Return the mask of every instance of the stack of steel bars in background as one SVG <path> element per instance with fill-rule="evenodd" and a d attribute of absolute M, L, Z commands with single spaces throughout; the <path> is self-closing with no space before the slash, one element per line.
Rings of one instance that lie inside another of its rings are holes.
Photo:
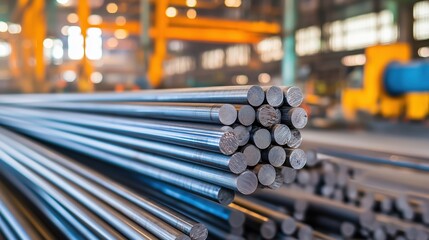
<path fill-rule="evenodd" d="M 4 192 L 15 192 L 14 196 L 2 192 L 0 229 L 4 237 L 31 235 L 31 239 L 41 238 L 64 237 L 78 239 L 115 238 L 138 239 L 206 239 L 208 230 L 210 237 L 222 239 L 238 239 L 247 231 L 267 239 L 278 236 L 278 227 L 284 235 L 293 235 L 297 228 L 302 229 L 300 235 L 309 236 L 306 226 L 298 224 L 287 213 L 259 214 L 244 201 L 232 203 L 236 192 L 246 195 L 254 193 L 257 188 L 277 189 L 285 182 L 292 182 L 298 169 L 304 168 L 308 156 L 299 147 L 302 141 L 300 130 L 307 124 L 307 113 L 299 106 L 304 98 L 301 90 L 296 87 L 231 86 L 221 87 L 166 90 L 154 90 L 125 93 L 13 95 L 0 96 L 0 122 L 2 126 L 0 141 L 1 178 L 5 181 Z M 49 222 L 49 228 L 38 223 L 40 218 Z M 36 210 L 20 213 L 22 208 Z"/>
<path fill-rule="evenodd" d="M 394 239 L 425 240 L 429 239 L 429 190 L 427 172 L 427 160 L 421 160 L 403 156 L 394 156 L 387 154 L 375 154 L 368 151 L 360 150 L 360 159 L 349 149 L 336 148 L 331 148 L 328 155 L 326 148 L 318 148 L 319 153 L 312 149 L 307 149 L 308 161 L 306 167 L 298 172 L 294 183 L 290 184 L 275 191 L 259 190 L 252 196 L 265 204 L 284 206 L 298 222 L 304 222 L 316 230 L 337 238 L 346 239 Z"/>

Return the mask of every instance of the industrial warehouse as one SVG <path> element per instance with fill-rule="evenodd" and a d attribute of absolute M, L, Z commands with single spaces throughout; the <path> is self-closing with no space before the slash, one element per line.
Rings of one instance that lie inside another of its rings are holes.
<path fill-rule="evenodd" d="M 429 0 L 0 0 L 0 240 L 160 239 L 165 240 L 317 240 L 429 240 Z"/>

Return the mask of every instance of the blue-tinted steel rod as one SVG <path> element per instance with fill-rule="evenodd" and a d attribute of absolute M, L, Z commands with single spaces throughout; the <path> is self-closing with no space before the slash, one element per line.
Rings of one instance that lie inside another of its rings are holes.
<path fill-rule="evenodd" d="M 74 183 L 90 193 L 94 196 L 103 201 L 134 221 L 144 228 L 160 238 L 167 239 L 181 239 L 185 236 L 180 232 L 159 219 L 154 217 L 146 212 L 128 203 L 128 202 L 114 194 L 102 188 L 88 180 L 69 170 L 61 165 L 46 158 L 34 152 L 21 147 L 19 152 L 14 149 L 8 148 L 9 153 L 22 158 L 25 158 L 25 153 L 29 158 L 26 160 L 33 160 L 31 166 L 41 166 L 40 171 L 44 171 L 41 168 L 45 167 L 46 171 L 44 176 L 51 174 L 53 177 L 58 176 L 59 181 L 61 181 L 62 177 Z M 14 142 L 8 147 L 19 145 L 19 142 Z M 59 185 L 58 181 L 55 185 Z"/>
<path fill-rule="evenodd" d="M 159 119 L 174 120 L 193 122 L 197 122 L 228 125 L 235 123 L 237 119 L 237 112 L 236 107 L 230 104 L 196 104 L 174 103 L 93 103 L 81 102 L 77 103 L 73 102 L 42 102 L 40 103 L 30 103 L 19 106 L 25 107 L 36 108 L 52 109 L 81 112 L 98 113 L 104 113 L 113 115 L 128 116 Z"/>
<path fill-rule="evenodd" d="M 212 135 L 202 134 L 198 134 L 198 129 L 195 133 L 194 127 L 186 128 L 187 132 L 176 132 L 172 129 L 177 129 L 173 126 L 165 125 L 161 121 L 156 123 L 147 124 L 147 126 L 134 126 L 122 124 L 119 122 L 106 122 L 109 121 L 115 121 L 115 119 L 111 117 L 96 117 L 86 114 L 79 114 L 63 112 L 49 112 L 25 110 L 18 110 L 11 108 L 5 108 L 2 114 L 6 115 L 19 117 L 20 116 L 27 118 L 33 117 L 47 119 L 87 126 L 118 131 L 140 137 L 145 139 L 159 141 L 179 145 L 196 148 L 209 151 L 218 152 L 228 155 L 233 154 L 238 148 L 238 141 L 234 133 L 221 131 L 217 132 L 212 132 Z"/>
<path fill-rule="evenodd" d="M 91 129 L 52 121 L 36 120 L 37 122 L 43 126 L 86 136 L 130 146 L 135 147 L 142 151 L 174 158 L 215 168 L 232 172 L 232 173 L 239 174 L 245 171 L 247 167 L 246 158 L 244 154 L 239 152 L 232 154 L 234 155 L 229 156 L 201 150 L 163 143 L 141 139 Z"/>
<path fill-rule="evenodd" d="M 36 143 L 30 141 L 11 132 L 2 132 L 3 134 L 15 140 L 16 145 L 14 145 L 16 149 L 27 153 L 35 159 L 40 159 L 39 163 L 45 161 L 50 164 L 60 164 L 68 169 L 70 169 L 106 188 L 126 199 L 141 207 L 157 217 L 160 218 L 176 228 L 191 236 L 191 238 L 205 238 L 207 233 L 205 227 L 176 213 L 169 210 L 139 195 L 119 184 L 91 169 L 81 164 L 55 153 L 44 147 Z"/>
<path fill-rule="evenodd" d="M 72 215 L 63 207 L 47 194 L 40 190 L 35 187 L 31 190 L 29 186 L 23 183 L 27 181 L 23 178 L 19 178 L 14 174 L 9 171 L 2 171 L 2 175 L 21 193 L 48 219 L 50 224 L 56 228 L 64 237 L 74 240 L 78 240 L 83 238 L 91 240 L 95 240 L 99 238 L 93 233 L 76 218 Z"/>
<path fill-rule="evenodd" d="M 185 175 L 234 190 L 244 194 L 251 194 L 257 189 L 257 179 L 255 174 L 249 171 L 246 171 L 238 175 L 206 167 L 175 160 L 170 158 L 163 157 L 156 155 L 144 153 L 137 151 L 112 144 L 89 138 L 70 133 L 60 131 L 52 129 L 47 128 L 41 131 L 47 133 L 76 142 L 85 144 L 92 147 L 118 155 L 136 160 L 137 161 L 148 164 L 170 171 Z M 40 128 L 35 126 L 31 128 Z"/>
<path fill-rule="evenodd" d="M 68 101 L 78 102 L 89 101 L 128 102 L 132 101 L 137 102 L 179 102 L 202 103 L 219 103 L 242 104 L 249 104 L 256 107 L 261 105 L 265 99 L 265 94 L 262 88 L 258 86 L 252 86 L 231 86 L 217 87 L 195 88 L 170 89 L 160 90 L 149 90 L 121 93 L 115 93 L 111 92 L 105 93 L 95 93 L 87 94 L 83 93 L 61 94 L 45 94 L 5 95 L 0 97 L 0 102 L 7 103 L 49 102 Z"/>
<path fill-rule="evenodd" d="M 148 187 L 155 191 L 166 195 L 176 200 L 184 203 L 200 210 L 218 218 L 228 222 L 232 226 L 241 226 L 244 222 L 245 219 L 243 214 L 238 211 L 232 210 L 227 207 L 221 205 L 208 200 L 202 198 L 190 193 L 169 185 L 162 183 L 145 179 L 140 177 L 137 182 L 141 182 L 140 188 L 143 192 Z"/>
<path fill-rule="evenodd" d="M 0 183 L 0 218 L 2 217 L 7 224 L 8 224 L 10 228 L 14 233 L 17 239 L 29 240 L 36 239 L 41 239 L 36 231 L 27 221 L 21 214 L 16 207 L 10 198 L 5 195 L 9 192 L 4 190 L 4 186 Z"/>
<path fill-rule="evenodd" d="M 95 219 L 92 218 L 85 214 L 81 211 L 71 202 L 68 199 L 64 194 L 57 190 L 49 183 L 45 180 L 36 174 L 29 170 L 20 163 L 15 160 L 7 154 L 4 151 L 0 150 L 0 158 L 2 163 L 17 174 L 32 182 L 48 194 L 53 197 L 65 207 L 77 218 L 84 223 L 101 237 L 107 239 L 116 239 L 116 237 L 112 234 L 108 230 L 103 228 L 97 224 Z"/>
<path fill-rule="evenodd" d="M 24 121 L 5 117 L 1 117 L 2 123 L 19 131 L 41 140 L 47 141 L 53 144 L 70 149 L 83 154 L 88 155 L 97 159 L 143 175 L 169 183 L 188 190 L 200 195 L 214 200 L 222 204 L 228 204 L 232 201 L 234 194 L 233 192 L 222 187 L 201 181 L 178 174 L 145 164 L 112 154 L 105 151 L 90 147 L 81 143 L 72 141 L 53 135 L 47 133 L 50 129 L 35 126 Z"/>
<path fill-rule="evenodd" d="M 0 142 L 0 148 L 10 156 L 14 156 L 12 157 L 21 164 L 25 165 L 26 168 L 47 179 L 53 184 L 87 207 L 89 209 L 95 213 L 125 236 L 128 238 L 137 239 L 143 238 L 147 239 L 145 236 L 146 230 L 140 228 L 134 223 L 130 221 L 131 219 L 139 223 L 144 223 L 144 218 L 140 217 L 135 214 L 131 215 L 131 210 L 125 213 L 124 208 L 120 209 L 122 213 L 127 214 L 126 216 L 130 217 L 130 220 L 121 215 L 117 212 L 113 211 L 107 204 L 116 204 L 112 207 L 119 209 L 118 205 L 125 206 L 125 202 L 114 202 L 118 199 L 104 192 L 104 197 L 103 199 L 106 203 L 99 201 L 88 193 L 81 190 L 75 185 L 68 182 L 57 174 L 48 170 L 38 163 L 15 150 L 4 142 Z M 175 236 L 173 235 L 167 238 L 168 235 L 161 235 L 167 239 L 189 239 L 185 236 Z M 89 185 L 90 186 L 91 193 L 100 198 L 100 195 L 96 187 Z M 161 224 L 156 219 L 152 219 L 154 224 Z M 78 183 L 80 187 L 86 187 L 85 183 Z M 163 231 L 168 231 L 163 228 L 159 227 Z M 75 178 L 74 181 L 80 180 Z"/>

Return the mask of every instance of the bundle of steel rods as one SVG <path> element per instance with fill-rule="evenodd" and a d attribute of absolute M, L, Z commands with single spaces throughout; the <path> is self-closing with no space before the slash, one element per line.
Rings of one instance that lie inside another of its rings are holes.
<path fill-rule="evenodd" d="M 380 162 L 369 165 L 367 161 L 359 162 L 353 159 L 317 154 L 315 150 L 306 150 L 309 165 L 298 172 L 294 183 L 288 185 L 276 191 L 261 190 L 252 195 L 264 203 L 285 207 L 297 221 L 301 221 L 309 226 L 314 230 L 321 231 L 328 235 L 343 239 L 429 239 L 429 188 L 427 184 L 428 178 L 425 171 L 410 170 L 408 166 L 400 168 L 396 166 L 376 165 Z M 365 157 L 364 152 L 361 157 Z"/>
<path fill-rule="evenodd" d="M 269 239 L 277 235 L 277 220 L 273 221 L 262 216 L 258 217 L 239 203 L 232 203 L 235 192 L 247 195 L 254 193 L 257 188 L 277 189 L 285 182 L 293 181 L 297 170 L 305 166 L 307 155 L 299 147 L 302 141 L 300 131 L 307 123 L 306 111 L 299 107 L 303 99 L 302 91 L 296 87 L 281 87 L 237 86 L 231 87 L 198 88 L 171 90 L 155 90 L 126 93 L 8 95 L 0 97 L 0 124 L 11 130 L 28 136 L 49 146 L 49 148 L 5 129 L 1 129 L 0 149 L 3 179 L 28 202 L 35 205 L 39 212 L 55 226 L 55 233 L 71 238 L 188 239 L 206 239 L 208 230 L 213 236 L 222 239 L 227 235 L 233 238 L 240 235 L 240 229 L 259 226 L 259 234 Z M 13 225 L 5 218 L 1 218 L 7 226 Z M 50 148 L 66 153 L 61 156 Z M 285 229 L 292 228 L 293 223 L 287 223 Z M 287 217 L 286 221 L 293 222 L 293 218 Z M 219 221 L 212 219 L 213 214 Z"/>

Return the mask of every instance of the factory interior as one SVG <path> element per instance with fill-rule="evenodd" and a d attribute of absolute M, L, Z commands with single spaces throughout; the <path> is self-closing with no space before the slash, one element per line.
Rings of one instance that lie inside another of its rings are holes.
<path fill-rule="evenodd" d="M 0 0 L 0 240 L 121 239 L 203 240 L 208 239 L 231 240 L 337 240 L 341 239 L 404 240 L 429 240 L 429 0 Z"/>

